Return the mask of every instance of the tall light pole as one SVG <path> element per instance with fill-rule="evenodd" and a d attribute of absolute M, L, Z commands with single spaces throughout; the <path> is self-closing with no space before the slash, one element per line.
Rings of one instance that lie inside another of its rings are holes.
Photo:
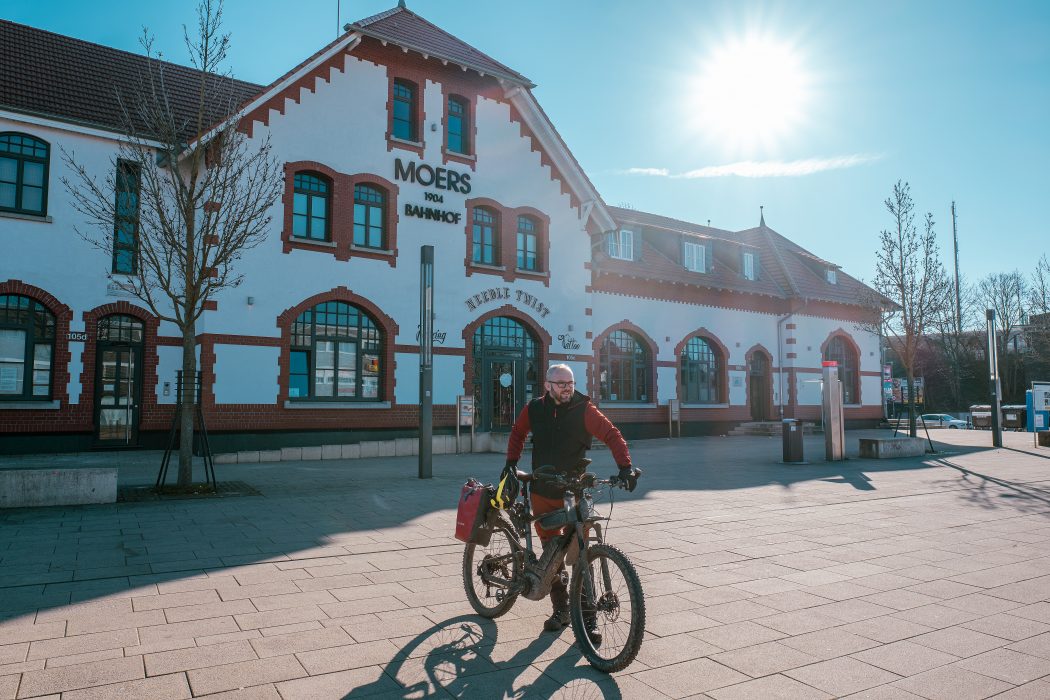
<path fill-rule="evenodd" d="M 432 478 L 432 458 L 433 412 L 432 407 L 433 367 L 433 325 L 434 319 L 433 298 L 434 276 L 434 246 L 425 244 L 421 249 L 420 280 L 420 315 L 419 334 L 420 372 L 420 402 L 419 406 L 420 422 L 418 460 L 418 478 Z"/>
<path fill-rule="evenodd" d="M 989 374 L 990 381 L 991 407 L 991 416 L 994 447 L 1002 447 L 1002 433 L 1000 419 L 1000 413 L 1001 393 L 999 377 L 995 324 L 995 309 L 986 309 L 988 344 Z"/>

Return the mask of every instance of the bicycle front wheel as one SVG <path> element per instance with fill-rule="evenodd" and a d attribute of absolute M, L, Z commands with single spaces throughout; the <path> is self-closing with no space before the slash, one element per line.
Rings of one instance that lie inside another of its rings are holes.
<path fill-rule="evenodd" d="M 613 673 L 627 667 L 635 658 L 642 644 L 645 624 L 645 604 L 640 580 L 631 562 L 621 550 L 606 544 L 599 544 L 588 547 L 586 564 L 580 558 L 574 568 L 570 589 L 570 608 L 573 631 L 580 649 L 592 666 L 604 672 Z"/>
<path fill-rule="evenodd" d="M 511 541 L 517 538 L 507 526 L 502 524 L 492 529 L 490 541 L 487 546 L 467 544 L 464 551 L 462 571 L 465 591 L 469 602 L 474 610 L 480 615 L 487 618 L 496 618 L 506 613 L 513 605 L 517 597 L 517 593 L 509 593 L 510 584 L 517 581 L 520 574 L 520 564 Z"/>

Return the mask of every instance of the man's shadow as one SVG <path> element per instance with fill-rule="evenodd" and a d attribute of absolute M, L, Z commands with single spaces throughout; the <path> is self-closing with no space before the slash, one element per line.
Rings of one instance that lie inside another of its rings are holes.
<path fill-rule="evenodd" d="M 623 697 L 613 679 L 589 667 L 576 665 L 581 656 L 572 642 L 559 653 L 555 647 L 561 637 L 545 632 L 508 657 L 501 657 L 498 641 L 498 622 L 467 613 L 436 624 L 414 637 L 383 666 L 384 675 L 372 683 L 349 690 L 343 698 L 351 699 L 377 695 L 412 699 L 450 696 L 464 698 L 496 697 L 512 699 L 557 697 L 575 700 L 619 700 Z M 532 665 L 547 658 L 556 673 L 552 677 Z M 514 639 L 503 644 L 513 649 Z"/>

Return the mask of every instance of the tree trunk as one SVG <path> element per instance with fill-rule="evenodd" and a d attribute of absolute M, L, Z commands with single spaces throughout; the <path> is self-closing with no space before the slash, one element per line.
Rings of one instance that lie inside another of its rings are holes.
<path fill-rule="evenodd" d="M 188 488 L 193 482 L 193 441 L 196 392 L 196 353 L 195 324 L 191 322 L 183 330 L 183 353 L 182 372 L 180 432 L 178 483 L 179 488 Z"/>
<path fill-rule="evenodd" d="M 908 394 L 909 435 L 912 437 L 917 437 L 917 429 L 915 409 L 915 401 L 914 376 L 913 372 L 909 366 L 906 376 Z"/>

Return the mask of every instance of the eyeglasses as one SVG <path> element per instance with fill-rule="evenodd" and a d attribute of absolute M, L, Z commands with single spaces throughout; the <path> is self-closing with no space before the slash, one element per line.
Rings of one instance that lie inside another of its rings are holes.
<path fill-rule="evenodd" d="M 548 383 L 555 387 L 559 389 L 563 389 L 569 387 L 575 386 L 575 381 L 571 380 L 569 381 L 549 381 Z"/>

